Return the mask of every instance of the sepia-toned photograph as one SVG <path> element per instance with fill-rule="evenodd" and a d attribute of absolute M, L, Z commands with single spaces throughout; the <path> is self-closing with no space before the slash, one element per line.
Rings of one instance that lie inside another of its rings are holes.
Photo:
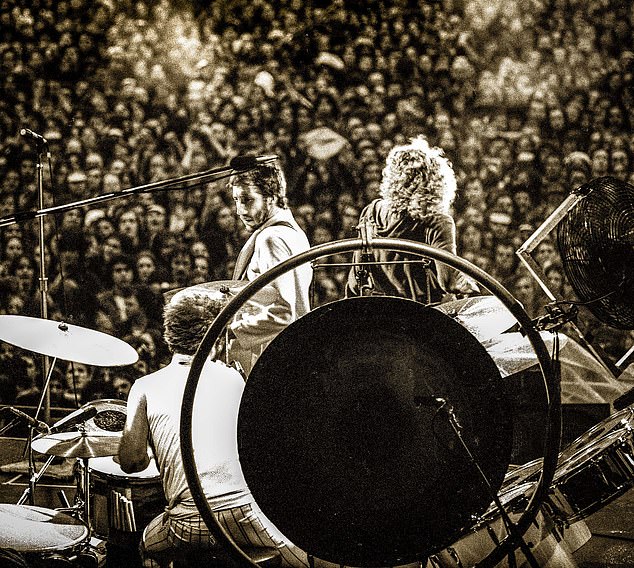
<path fill-rule="evenodd" d="M 0 0 L 0 568 L 631 568 L 634 564 L 634 3 L 626 0 Z"/>

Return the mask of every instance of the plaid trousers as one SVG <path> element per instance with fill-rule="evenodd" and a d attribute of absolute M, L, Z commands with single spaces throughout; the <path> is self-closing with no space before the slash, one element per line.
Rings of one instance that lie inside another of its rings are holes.
<path fill-rule="evenodd" d="M 164 513 L 154 518 L 144 530 L 140 548 L 144 568 L 162 568 L 170 566 L 171 562 L 188 550 L 205 548 L 211 552 L 224 550 L 206 527 L 204 520 L 198 515 L 182 519 L 175 519 Z M 214 512 L 221 525 L 240 548 L 276 548 L 281 554 L 283 566 L 293 568 L 309 568 L 307 554 L 285 540 L 275 527 L 269 523 L 256 506 L 249 504 L 243 506 Z"/>

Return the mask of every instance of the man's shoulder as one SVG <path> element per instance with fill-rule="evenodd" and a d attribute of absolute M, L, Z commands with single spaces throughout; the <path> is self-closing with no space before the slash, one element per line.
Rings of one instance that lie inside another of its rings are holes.
<path fill-rule="evenodd" d="M 295 227 L 289 223 L 280 223 L 264 228 L 256 238 L 257 245 L 263 245 L 274 246 L 275 244 L 290 243 L 300 243 L 304 244 L 308 242 L 307 236 L 299 226 Z"/>
<path fill-rule="evenodd" d="M 171 365 L 168 365 L 151 373 L 145 375 L 135 380 L 134 385 L 142 389 L 146 390 L 153 387 L 151 386 L 159 383 L 162 378 L 170 374 L 171 368 L 170 370 Z"/>

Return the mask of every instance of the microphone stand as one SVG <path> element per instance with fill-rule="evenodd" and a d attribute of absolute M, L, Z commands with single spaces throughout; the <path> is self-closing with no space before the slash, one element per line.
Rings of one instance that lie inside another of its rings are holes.
<path fill-rule="evenodd" d="M 447 414 L 449 423 L 471 463 L 477 471 L 481 478 L 485 486 L 487 491 L 498 509 L 511 539 L 511 543 L 521 550 L 531 568 L 540 568 L 538 563 L 529 546 L 510 518 L 501 501 L 497 493 L 493 488 L 485 473 L 480 466 L 476 458 L 465 441 L 462 432 L 462 427 L 457 418 L 452 405 L 442 398 L 442 403 L 438 410 L 445 410 Z M 509 557 L 514 554 L 514 549 L 509 551 Z"/>
<path fill-rule="evenodd" d="M 47 298 L 48 289 L 45 262 L 45 250 L 44 217 L 48 215 L 66 212 L 66 211 L 144 192 L 150 192 L 161 189 L 179 189 L 195 186 L 229 177 L 237 172 L 229 165 L 179 177 L 155 182 L 127 189 L 52 207 L 44 208 L 42 155 L 47 144 L 45 138 L 41 137 L 35 139 L 37 146 L 37 176 L 38 210 L 13 213 L 0 218 L 0 228 L 20 222 L 35 219 L 39 219 L 40 275 L 41 312 L 42 319 L 48 319 Z M 28 497 L 30 506 L 34 504 L 34 490 L 39 477 L 35 472 L 32 445 L 33 431 L 31 427 L 27 443 L 28 455 L 29 485 L 20 499 L 21 504 Z M 45 379 L 42 393 L 35 418 L 42 408 L 44 409 L 44 422 L 50 422 L 50 395 L 48 387 L 50 381 L 52 368 L 49 364 L 48 356 L 44 356 L 44 373 Z M 52 459 L 48 460 L 42 471 L 47 467 Z"/>
<path fill-rule="evenodd" d="M 61 213 L 74 209 L 87 206 L 92 206 L 107 201 L 140 193 L 151 192 L 162 189 L 170 190 L 194 187 L 229 177 L 237 173 L 235 169 L 229 166 L 224 166 L 205 171 L 150 183 L 126 189 L 51 207 L 45 208 L 41 204 L 38 210 L 19 212 L 0 217 L 0 228 L 20 222 L 43 217 L 47 215 Z"/>

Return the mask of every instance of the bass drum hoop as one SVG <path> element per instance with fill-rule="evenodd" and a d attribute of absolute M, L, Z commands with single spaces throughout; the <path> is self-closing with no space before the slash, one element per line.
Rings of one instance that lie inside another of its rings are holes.
<path fill-rule="evenodd" d="M 226 326 L 246 301 L 257 292 L 280 276 L 304 264 L 325 256 L 368 249 L 391 250 L 429 258 L 447 265 L 466 274 L 497 296 L 516 319 L 535 350 L 544 382 L 548 403 L 548 417 L 544 439 L 544 465 L 535 490 L 526 507 L 516 524 L 518 534 L 524 534 L 535 519 L 546 496 L 556 468 L 561 437 L 561 398 L 559 378 L 553 368 L 546 346 L 523 307 L 502 284 L 477 266 L 445 250 L 405 239 L 378 238 L 370 242 L 360 239 L 346 239 L 319 245 L 289 258 L 262 274 L 244 288 L 225 305 L 207 331 L 193 359 L 183 395 L 180 426 L 181 450 L 186 478 L 194 501 L 210 532 L 223 543 L 233 558 L 243 566 L 258 567 L 247 554 L 238 547 L 215 517 L 205 497 L 196 466 L 192 441 L 192 424 L 193 408 L 197 385 L 206 359 Z M 495 566 L 508 552 L 516 547 L 508 536 L 477 566 Z"/>

